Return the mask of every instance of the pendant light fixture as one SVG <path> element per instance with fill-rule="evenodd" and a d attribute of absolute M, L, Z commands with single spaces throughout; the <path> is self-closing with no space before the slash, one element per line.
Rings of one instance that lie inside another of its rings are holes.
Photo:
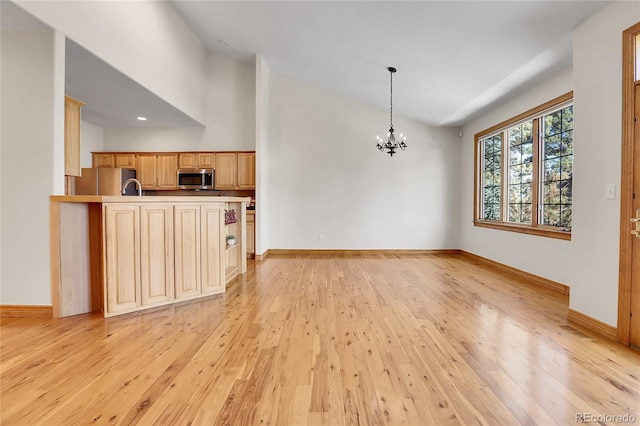
<path fill-rule="evenodd" d="M 393 75 L 397 70 L 393 67 L 389 67 L 387 68 L 390 73 L 391 90 L 390 105 L 390 127 L 387 136 L 386 144 L 380 136 L 376 136 L 378 149 L 383 152 L 386 150 L 388 154 L 392 157 L 398 148 L 404 151 L 407 147 L 406 142 L 406 138 L 401 132 L 398 138 L 394 135 L 393 120 Z"/>

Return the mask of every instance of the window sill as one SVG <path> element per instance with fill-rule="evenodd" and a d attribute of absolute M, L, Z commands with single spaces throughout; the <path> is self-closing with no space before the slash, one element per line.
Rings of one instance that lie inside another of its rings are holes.
<path fill-rule="evenodd" d="M 530 226 L 483 221 L 478 221 L 474 221 L 474 226 L 494 229 L 540 236 L 570 241 L 571 239 L 571 232 L 556 230 L 552 228 L 535 228 Z"/>

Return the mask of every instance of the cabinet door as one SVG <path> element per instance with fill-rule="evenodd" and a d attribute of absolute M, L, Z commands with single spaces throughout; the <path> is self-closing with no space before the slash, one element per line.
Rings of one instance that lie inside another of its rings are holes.
<path fill-rule="evenodd" d="M 232 190 L 236 189 L 237 183 L 237 157 L 236 153 L 231 153 L 219 152 L 215 154 L 215 189 L 222 190 Z"/>
<path fill-rule="evenodd" d="M 178 169 L 195 169 L 197 164 L 197 153 L 179 153 L 178 156 Z"/>
<path fill-rule="evenodd" d="M 141 265 L 140 269 L 141 283 L 141 302 L 143 306 L 173 300 L 174 277 L 173 234 L 173 208 L 169 205 L 142 204 L 140 208 L 140 251 Z"/>
<path fill-rule="evenodd" d="M 114 167 L 114 155 L 107 153 L 93 153 L 92 158 L 92 166 L 95 168 L 100 168 L 105 167 L 110 168 Z"/>
<path fill-rule="evenodd" d="M 65 116 L 64 120 L 65 136 L 64 164 L 65 166 L 65 175 L 70 176 L 81 176 L 80 159 L 80 135 L 81 107 L 86 104 L 65 95 Z"/>
<path fill-rule="evenodd" d="M 201 251 L 201 264 L 202 294 L 209 293 L 211 294 L 224 292 L 225 288 L 224 275 L 224 269 L 222 259 L 222 253 L 224 253 L 223 237 L 224 233 L 224 205 L 215 206 L 215 205 L 206 204 L 202 206 Z"/>
<path fill-rule="evenodd" d="M 140 246 L 139 209 L 137 205 L 121 204 L 104 204 L 105 255 L 104 261 L 105 267 L 105 311 L 106 315 L 124 311 L 134 310 L 141 305 L 140 276 Z"/>
<path fill-rule="evenodd" d="M 255 189 L 255 153 L 237 153 L 237 159 L 238 175 L 237 188 L 241 190 L 245 190 Z"/>
<path fill-rule="evenodd" d="M 253 258 L 255 255 L 255 222 L 251 221 L 247 221 L 246 226 L 246 246 L 247 244 L 246 250 L 247 258 Z"/>
<path fill-rule="evenodd" d="M 143 189 L 156 189 L 156 154 L 139 154 L 137 157 L 137 179 L 141 182 Z"/>
<path fill-rule="evenodd" d="M 201 239 L 200 227 L 201 223 L 200 218 L 200 205 L 195 205 L 175 205 L 174 210 L 174 236 L 175 258 L 175 292 L 176 299 L 182 299 L 196 296 L 201 293 L 201 277 L 200 273 L 201 261 L 200 249 Z"/>
<path fill-rule="evenodd" d="M 156 187 L 158 189 L 170 190 L 177 189 L 177 166 L 178 162 L 177 158 L 177 154 L 158 154 L 156 161 L 157 174 Z"/>
<path fill-rule="evenodd" d="M 115 167 L 120 168 L 127 168 L 136 169 L 136 154 L 114 154 Z"/>
<path fill-rule="evenodd" d="M 212 153 L 198 153 L 197 156 L 197 167 L 201 169 L 211 169 L 215 167 L 214 160 L 214 154 Z"/>

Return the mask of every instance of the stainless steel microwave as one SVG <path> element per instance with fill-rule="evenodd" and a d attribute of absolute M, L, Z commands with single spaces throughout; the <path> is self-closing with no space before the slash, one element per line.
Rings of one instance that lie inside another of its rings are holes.
<path fill-rule="evenodd" d="M 214 169 L 177 169 L 177 179 L 178 189 L 191 190 L 214 190 Z"/>

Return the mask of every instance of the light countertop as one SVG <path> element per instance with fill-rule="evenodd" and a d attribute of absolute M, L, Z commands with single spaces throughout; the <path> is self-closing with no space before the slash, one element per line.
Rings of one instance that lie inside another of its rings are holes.
<path fill-rule="evenodd" d="M 189 202 L 193 203 L 222 202 L 230 202 L 237 203 L 244 202 L 248 204 L 252 197 L 213 196 L 130 196 L 108 195 L 53 195 L 49 198 L 51 202 L 86 203 L 178 203 L 182 203 Z"/>

